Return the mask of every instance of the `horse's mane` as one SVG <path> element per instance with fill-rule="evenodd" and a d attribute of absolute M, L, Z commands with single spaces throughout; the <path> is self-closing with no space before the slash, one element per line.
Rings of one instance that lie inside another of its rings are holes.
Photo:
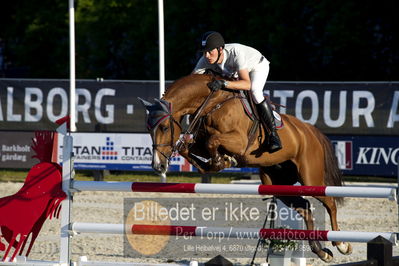
<path fill-rule="evenodd" d="M 191 78 L 194 76 L 204 78 L 202 77 L 207 77 L 206 80 L 207 82 L 211 81 L 215 79 L 221 79 L 232 80 L 231 78 L 227 77 L 226 77 L 215 71 L 211 69 L 206 69 L 204 73 L 202 74 L 190 74 L 182 77 L 178 79 L 165 89 L 164 94 L 161 96 L 164 97 L 167 92 L 168 92 L 169 88 L 174 87 L 171 85 L 177 84 L 180 82 L 186 82 L 186 79 Z"/>
<path fill-rule="evenodd" d="M 192 81 L 201 80 L 201 79 L 208 80 L 208 83 L 211 79 L 212 75 L 208 74 L 191 74 L 180 78 L 176 80 L 170 85 L 166 88 L 164 94 L 161 96 L 164 97 L 165 95 L 170 89 L 171 88 L 178 86 L 182 83 L 187 83 L 188 78 L 189 79 L 192 79 Z"/>

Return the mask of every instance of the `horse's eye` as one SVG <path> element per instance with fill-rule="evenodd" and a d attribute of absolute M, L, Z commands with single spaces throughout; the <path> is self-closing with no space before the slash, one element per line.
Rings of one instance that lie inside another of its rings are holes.
<path fill-rule="evenodd" d="M 163 133 L 166 133 L 169 129 L 169 127 L 162 127 L 161 129 Z"/>

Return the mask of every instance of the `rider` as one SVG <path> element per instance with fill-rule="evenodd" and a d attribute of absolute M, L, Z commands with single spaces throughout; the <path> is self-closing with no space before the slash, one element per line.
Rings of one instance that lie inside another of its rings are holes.
<path fill-rule="evenodd" d="M 251 47 L 236 43 L 226 44 L 221 34 L 214 31 L 209 31 L 204 34 L 201 41 L 201 47 L 200 52 L 203 52 L 203 56 L 199 60 L 193 71 L 196 74 L 202 74 L 208 69 L 212 70 L 223 75 L 235 79 L 231 81 L 223 80 L 215 80 L 208 84 L 209 88 L 215 91 L 224 88 L 240 90 L 251 90 L 257 108 L 262 122 L 271 132 L 268 149 L 270 153 L 276 152 L 282 148 L 280 139 L 276 131 L 276 126 L 270 103 L 264 98 L 263 89 L 267 79 L 269 71 L 269 61 L 258 51 Z"/>

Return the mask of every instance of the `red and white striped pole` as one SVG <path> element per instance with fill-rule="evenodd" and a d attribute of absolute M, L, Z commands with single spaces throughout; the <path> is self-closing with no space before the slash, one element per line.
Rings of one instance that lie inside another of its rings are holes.
<path fill-rule="evenodd" d="M 260 238 L 271 239 L 294 240 L 340 241 L 353 242 L 367 242 L 379 236 L 381 236 L 396 244 L 396 234 L 383 232 L 365 232 L 343 231 L 309 230 L 285 229 L 268 229 L 246 228 L 222 227 L 188 226 L 164 225 L 147 225 L 137 224 L 129 226 L 122 224 L 81 223 L 76 222 L 71 224 L 72 232 L 79 233 L 125 234 L 150 235 L 165 235 L 176 236 L 199 237 L 206 237 L 210 239 L 214 238 L 219 240 L 222 239 L 256 239 Z"/>
<path fill-rule="evenodd" d="M 73 181 L 73 189 L 76 191 L 102 191 L 147 192 L 170 193 L 193 193 L 216 194 L 236 194 L 259 195 L 292 196 L 321 196 L 344 197 L 384 198 L 392 200 L 396 200 L 396 189 L 387 187 L 369 187 L 347 186 L 299 186 L 277 185 L 257 185 L 235 184 L 213 184 L 191 183 L 163 183 L 141 182 L 113 182 L 99 181 L 95 182 L 91 181 Z"/>

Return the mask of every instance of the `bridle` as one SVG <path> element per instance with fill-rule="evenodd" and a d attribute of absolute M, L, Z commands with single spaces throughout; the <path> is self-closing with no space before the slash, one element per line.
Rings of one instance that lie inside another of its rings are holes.
<path fill-rule="evenodd" d="M 152 149 L 157 151 L 162 155 L 169 161 L 173 156 L 172 155 L 176 153 L 177 150 L 178 152 L 177 146 L 174 142 L 173 144 L 174 130 L 174 124 L 176 124 L 182 131 L 182 128 L 179 122 L 175 120 L 173 116 L 171 115 L 169 115 L 160 121 L 160 122 L 169 117 L 169 127 L 171 131 L 171 136 L 170 141 L 169 143 L 165 143 L 153 144 L 152 147 L 154 148 Z M 168 155 L 158 149 L 158 147 L 166 147 L 168 146 L 172 148 L 172 149 L 171 153 Z M 151 134 L 153 143 L 155 143 L 155 134 Z M 156 126 L 156 127 L 152 129 L 155 132 L 157 129 L 159 125 Z"/>
<path fill-rule="evenodd" d="M 162 155 L 169 161 L 172 157 L 172 156 L 177 150 L 176 145 L 173 141 L 175 130 L 174 125 L 176 124 L 182 131 L 182 127 L 178 121 L 173 117 L 171 109 L 171 103 L 164 100 L 157 100 L 157 104 L 158 104 L 160 108 L 153 111 L 157 112 L 161 114 L 158 119 L 152 122 L 147 119 L 147 128 L 150 133 L 152 139 L 153 145 L 152 144 L 153 150 L 157 151 Z M 169 127 L 171 131 L 171 137 L 169 143 L 156 143 L 155 138 L 155 133 L 162 122 L 167 119 L 169 119 Z M 173 148 L 171 154 L 167 155 L 163 152 L 158 149 L 158 147 L 169 147 Z"/>
<path fill-rule="evenodd" d="M 174 118 L 172 114 L 172 104 L 164 99 L 156 100 L 155 104 L 150 107 L 150 115 L 147 120 L 147 128 L 150 133 L 152 139 L 153 145 L 152 144 L 153 150 L 158 152 L 169 161 L 174 157 L 176 153 L 181 151 L 182 147 L 187 147 L 187 141 L 186 137 L 192 135 L 197 126 L 200 121 L 201 116 L 203 116 L 203 111 L 214 94 L 214 91 L 211 92 L 200 106 L 195 112 L 195 116 L 190 123 L 186 131 L 182 133 L 182 137 L 180 137 L 176 143 L 174 142 L 175 124 L 179 127 L 180 131 L 184 130 L 183 129 L 179 121 Z M 162 122 L 167 119 L 169 119 L 169 126 L 171 133 L 170 141 L 167 143 L 156 143 L 155 138 L 155 133 Z M 206 115 L 208 115 L 221 108 L 222 105 L 229 101 L 233 99 L 240 98 L 240 96 L 235 96 L 235 95 L 228 98 L 216 105 L 213 109 L 209 111 Z M 171 154 L 166 154 L 158 149 L 160 147 L 171 147 Z M 151 112 L 157 113 L 157 115 L 152 115 Z"/>
<path fill-rule="evenodd" d="M 178 152 L 179 152 L 185 143 L 185 139 L 184 137 L 191 134 L 198 123 L 201 116 L 203 110 L 208 103 L 210 99 L 213 95 L 215 91 L 211 91 L 211 92 L 204 101 L 201 105 L 196 111 L 196 114 L 194 118 L 190 123 L 187 130 L 183 133 L 183 138 L 179 138 L 179 139 L 175 144 L 173 140 L 175 131 L 174 125 L 176 124 L 182 132 L 182 127 L 180 123 L 173 117 L 172 112 L 172 104 L 164 100 L 156 100 L 155 106 L 158 105 L 158 107 L 155 107 L 153 111 L 160 113 L 159 118 L 154 121 L 148 121 L 151 119 L 147 119 L 147 128 L 150 133 L 153 143 L 152 147 L 169 161 Z M 169 127 L 171 131 L 171 137 L 169 143 L 164 143 L 156 144 L 155 137 L 155 133 L 162 122 L 167 119 L 169 119 Z M 171 147 L 171 153 L 168 155 L 158 149 L 158 147 Z"/>

